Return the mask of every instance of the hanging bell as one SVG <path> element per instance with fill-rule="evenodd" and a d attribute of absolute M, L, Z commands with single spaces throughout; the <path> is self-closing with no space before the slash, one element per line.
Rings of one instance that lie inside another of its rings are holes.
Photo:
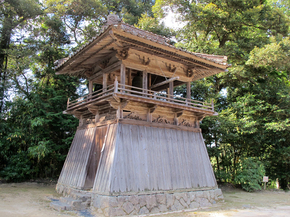
<path fill-rule="evenodd" d="M 143 77 L 142 77 L 140 72 L 138 72 L 136 76 L 133 78 L 132 83 L 133 88 L 134 87 L 143 88 L 143 83 L 142 85 L 143 81 Z"/>

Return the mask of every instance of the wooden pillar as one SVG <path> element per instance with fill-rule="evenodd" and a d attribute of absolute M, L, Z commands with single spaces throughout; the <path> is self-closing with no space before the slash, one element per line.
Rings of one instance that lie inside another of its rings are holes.
<path fill-rule="evenodd" d="M 83 124 L 83 115 L 80 115 L 79 122 L 79 126 L 82 126 Z"/>
<path fill-rule="evenodd" d="M 93 81 L 90 81 L 89 79 L 89 94 L 87 100 L 90 100 L 91 96 L 92 98 L 93 88 Z"/>
<path fill-rule="evenodd" d="M 186 106 L 188 103 L 189 101 L 190 103 L 191 97 L 191 82 L 187 82 L 186 84 L 187 88 L 187 101 Z"/>
<path fill-rule="evenodd" d="M 123 109 L 121 105 L 119 105 L 116 112 L 116 118 L 118 119 L 123 118 Z"/>
<path fill-rule="evenodd" d="M 148 73 L 148 89 L 150 89 L 152 81 L 151 80 L 151 75 L 152 74 Z"/>
<path fill-rule="evenodd" d="M 150 90 L 151 84 L 151 75 L 152 74 L 148 73 L 148 88 L 146 89 Z M 151 91 L 148 91 L 149 95 L 150 93 L 149 97 L 152 98 L 153 96 Z"/>
<path fill-rule="evenodd" d="M 143 71 L 143 84 L 142 82 L 143 93 L 147 93 L 148 87 L 148 75 L 147 77 L 148 73 L 145 71 Z M 146 96 L 148 95 L 143 95 Z"/>
<path fill-rule="evenodd" d="M 120 80 L 121 88 L 122 88 L 126 89 L 125 88 L 124 84 L 125 86 L 126 73 L 126 68 L 124 64 L 122 62 L 120 72 Z M 123 92 L 122 90 L 121 92 Z"/>
<path fill-rule="evenodd" d="M 177 113 L 174 113 L 174 124 L 178 126 L 179 124 L 179 118 L 177 117 Z"/>
<path fill-rule="evenodd" d="M 153 106 L 148 108 L 147 115 L 147 120 L 148 122 L 152 122 L 152 115 L 154 111 L 155 111 L 158 106 L 156 105 Z"/>
<path fill-rule="evenodd" d="M 170 98 L 173 98 L 173 95 L 172 97 L 173 93 L 173 88 L 174 90 L 173 85 L 173 81 L 172 81 L 170 82 L 169 83 L 169 95 L 171 95 Z"/>
<path fill-rule="evenodd" d="M 152 115 L 149 111 L 147 114 L 147 120 L 148 122 L 152 122 Z"/>
<path fill-rule="evenodd" d="M 91 97 L 93 90 L 93 81 L 89 81 L 89 94 Z"/>
<path fill-rule="evenodd" d="M 100 111 L 96 110 L 95 115 L 95 122 L 96 124 L 99 120 L 99 112 Z"/>
<path fill-rule="evenodd" d="M 103 92 L 107 90 L 107 84 L 108 78 L 108 74 L 103 74 Z"/>

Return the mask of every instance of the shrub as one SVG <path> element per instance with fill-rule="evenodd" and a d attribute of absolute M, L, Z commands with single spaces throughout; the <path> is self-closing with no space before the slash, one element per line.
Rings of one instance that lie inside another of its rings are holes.
<path fill-rule="evenodd" d="M 242 188 L 247 191 L 249 192 L 257 190 L 261 190 L 261 187 L 262 179 L 265 173 L 264 164 L 263 166 L 262 162 L 252 157 L 248 157 L 250 158 L 245 158 L 240 161 L 240 166 L 238 170 L 237 169 L 237 174 L 235 178 L 235 182 L 238 184 L 241 184 Z"/>

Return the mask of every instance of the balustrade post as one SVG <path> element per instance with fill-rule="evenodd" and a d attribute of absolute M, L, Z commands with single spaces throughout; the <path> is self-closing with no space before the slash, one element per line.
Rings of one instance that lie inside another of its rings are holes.
<path fill-rule="evenodd" d="M 212 98 L 211 101 L 212 111 L 214 111 L 214 103 Z"/>
<path fill-rule="evenodd" d="M 68 110 L 70 100 L 68 97 L 67 104 L 67 108 Z"/>
<path fill-rule="evenodd" d="M 118 83 L 117 76 L 115 76 L 114 87 L 114 93 L 117 93 L 118 91 Z"/>

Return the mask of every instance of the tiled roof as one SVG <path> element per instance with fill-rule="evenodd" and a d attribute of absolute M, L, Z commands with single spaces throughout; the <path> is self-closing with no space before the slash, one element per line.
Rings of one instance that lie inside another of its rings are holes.
<path fill-rule="evenodd" d="M 227 61 L 227 57 L 226 56 L 214 55 L 191 52 L 190 52 L 180 48 L 176 48 L 176 47 L 168 43 L 171 40 L 167 38 L 153 33 L 148 31 L 142 30 L 131 25 L 121 22 L 117 22 L 119 23 L 114 23 L 110 25 L 105 25 L 102 29 L 102 30 L 98 35 L 94 37 L 81 47 L 78 50 L 68 57 L 60 60 L 55 61 L 55 69 L 57 70 L 72 58 L 82 51 L 83 49 L 87 47 L 91 44 L 107 30 L 111 27 L 114 28 L 120 29 L 125 32 L 134 35 L 138 37 L 143 38 L 162 45 L 187 53 L 206 60 L 216 63 L 222 66 L 229 66 L 226 61 Z"/>

